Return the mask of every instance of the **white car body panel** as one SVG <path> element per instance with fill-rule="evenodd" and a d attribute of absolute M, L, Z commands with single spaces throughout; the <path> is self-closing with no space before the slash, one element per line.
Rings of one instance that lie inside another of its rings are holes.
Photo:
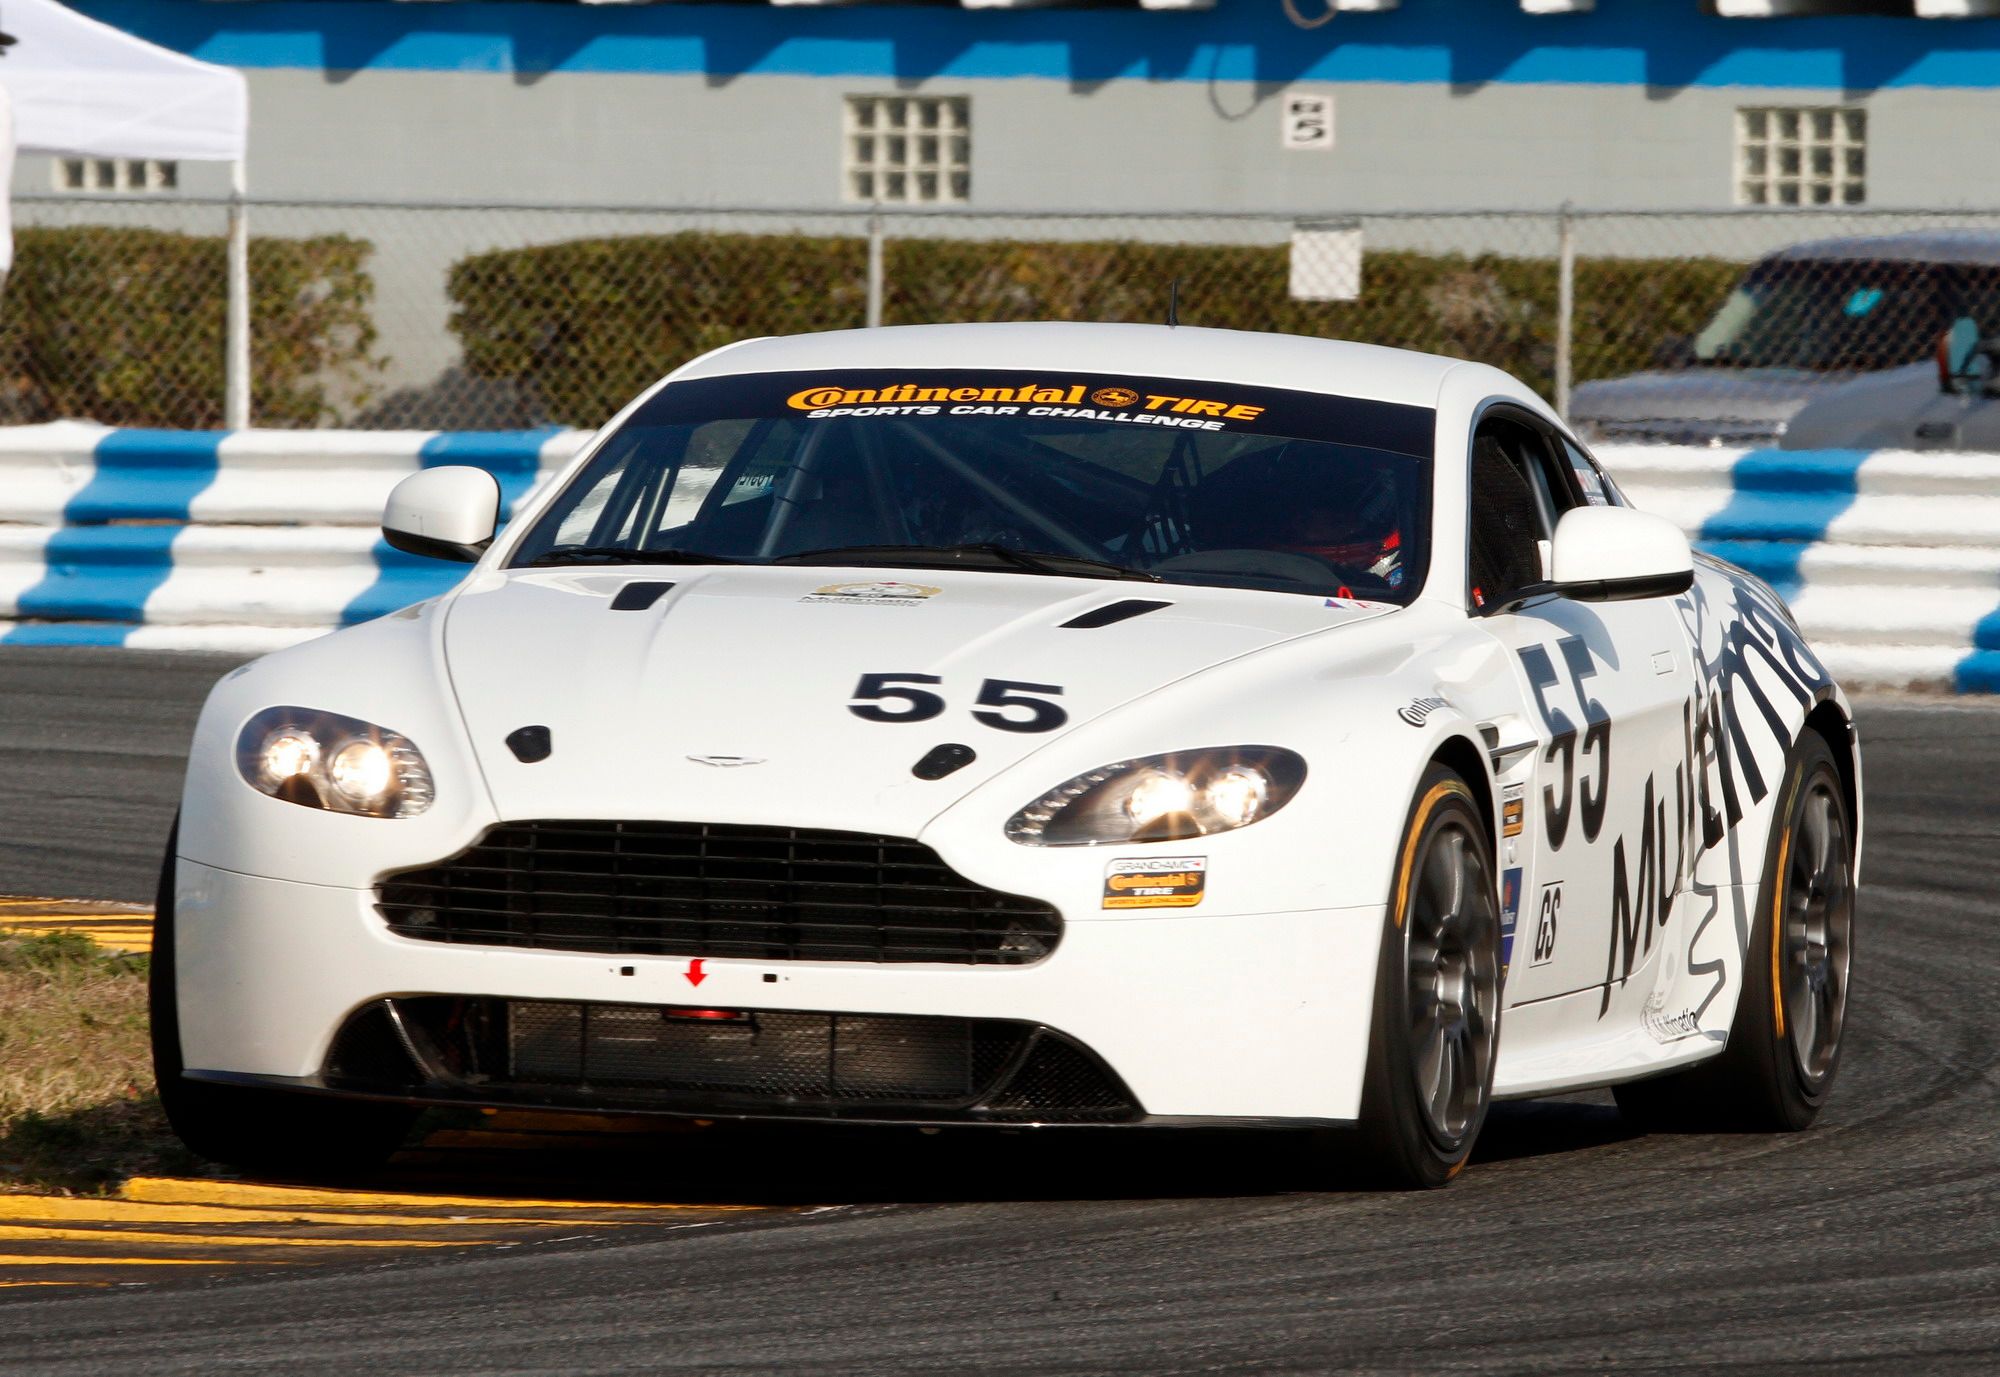
<path fill-rule="evenodd" d="M 1689 594 L 1623 603 L 1541 602 L 1483 618 L 1466 607 L 1468 438 L 1484 406 L 1502 402 L 1560 425 L 1531 391 L 1483 365 L 1331 342 L 1157 326 L 931 326 L 749 342 L 697 359 L 664 382 L 734 373 L 881 367 L 1094 370 L 1338 393 L 1437 409 L 1430 567 L 1408 607 L 1247 590 L 977 571 L 831 566 L 508 569 L 512 548 L 620 421 L 614 419 L 443 599 L 258 660 L 219 683 L 203 712 L 189 761 L 174 887 L 183 1057 L 195 1072 L 309 1081 L 347 1014 L 382 997 L 421 994 L 933 1015 L 1037 1021 L 1084 1043 L 1157 1119 L 1329 1122 L 1359 1115 L 1378 947 L 1405 819 L 1420 776 L 1439 751 L 1456 752 L 1494 807 L 1496 870 L 1517 875 L 1520 898 L 1494 1094 L 1516 1097 L 1610 1083 L 1688 1063 L 1719 1051 L 1733 1016 L 1783 756 L 1817 706 L 1848 720 L 1846 702 L 1762 584 L 1704 562 Z M 1052 955 L 1019 967 L 712 959 L 696 996 L 683 958 L 454 945 L 394 936 L 372 907 L 381 877 L 452 857 L 500 821 L 569 818 L 690 820 L 845 830 L 919 839 L 969 881 L 1055 905 L 1065 930 Z M 1197 746 L 1285 746 L 1310 762 L 1307 782 L 1289 806 L 1247 828 L 1192 840 L 1092 847 L 1023 847 L 1002 834 L 1010 815 L 1061 781 L 1113 761 Z M 436 803 L 420 817 L 385 820 L 324 812 L 266 797 L 238 773 L 235 739 L 250 716 L 282 703 L 329 710 L 392 729 L 419 745 L 436 781 Z M 1197 907 L 1129 912 L 1100 907 L 1108 862 L 1143 855 L 1205 857 L 1208 884 Z M 1068 723 L 1049 733 L 998 732 L 969 718 L 973 691 L 986 678 L 1059 686 Z M 859 676 L 880 671 L 938 675 L 948 715 L 919 724 L 862 721 L 847 709 Z M 932 589 L 906 605 L 830 604 L 822 588 L 888 580 Z M 1095 630 L 1063 627 L 1074 615 L 1128 598 L 1166 599 L 1169 608 Z M 940 781 L 913 778 L 912 762 L 942 741 L 974 746 L 977 760 Z M 502 742 L 529 724 L 550 729 L 551 757 L 524 764 Z M 611 611 L 615 592 L 637 579 L 675 585 L 644 611 Z M 1535 959 L 1542 894 L 1560 888 L 1546 959 Z M 1525 808 L 1519 835 L 1502 835 L 1497 815 L 1515 787 Z"/>

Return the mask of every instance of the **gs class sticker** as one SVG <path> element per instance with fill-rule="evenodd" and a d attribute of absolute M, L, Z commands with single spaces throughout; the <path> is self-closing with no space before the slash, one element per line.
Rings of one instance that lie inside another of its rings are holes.
<path fill-rule="evenodd" d="M 1149 857 L 1112 860 L 1107 867 L 1101 906 L 1108 911 L 1151 908 L 1187 908 L 1199 905 L 1205 891 L 1207 857 Z"/>

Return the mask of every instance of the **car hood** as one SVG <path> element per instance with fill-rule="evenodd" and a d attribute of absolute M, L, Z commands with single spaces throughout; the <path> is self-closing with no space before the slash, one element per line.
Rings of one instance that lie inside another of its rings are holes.
<path fill-rule="evenodd" d="M 477 576 L 449 607 L 444 642 L 449 674 L 481 768 L 501 817 L 641 818 L 783 823 L 911 835 L 958 798 L 1067 732 L 1180 678 L 1278 643 L 1395 611 L 1390 605 L 1240 590 L 954 570 L 783 568 L 674 568 L 645 571 L 502 571 Z M 870 721 L 848 710 L 863 675 L 935 676 L 945 710 L 924 721 Z M 1049 731 L 1000 730 L 973 717 L 987 680 L 1042 686 L 1067 719 Z M 945 742 L 971 746 L 976 759 L 939 781 L 916 779 L 912 766 Z M 1132 599 L 1168 605 L 1097 627 L 1064 626 L 1078 617 Z M 506 738 L 529 726 L 549 729 L 550 753 L 538 762 L 521 760 Z M 619 609 L 620 591 L 639 583 L 671 583 L 649 607 Z M 1227 727 L 1191 723 L 1189 741 L 1162 741 L 1157 748 L 1216 743 Z"/>
<path fill-rule="evenodd" d="M 1851 380 L 1855 374 L 1789 369 L 1692 368 L 1658 371 L 1582 384 L 1575 389 L 1569 413 L 1574 425 L 1593 428 L 1606 440 L 1651 440 L 1676 443 L 1758 443 L 1777 439 L 1793 416 L 1808 403 Z"/>

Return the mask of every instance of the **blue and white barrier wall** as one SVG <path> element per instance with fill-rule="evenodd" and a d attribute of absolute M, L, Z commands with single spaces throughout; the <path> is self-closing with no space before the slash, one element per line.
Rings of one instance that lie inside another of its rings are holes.
<path fill-rule="evenodd" d="M 1698 546 L 1761 575 L 1789 601 L 1803 629 L 1832 670 L 1850 685 L 1948 688 L 1963 692 L 2000 692 L 2000 455 L 1901 451 L 1787 451 L 1607 445 L 1598 453 L 1634 504 L 1678 521 Z"/>
<path fill-rule="evenodd" d="M 273 649 L 408 605 L 452 586 L 463 567 L 404 555 L 382 544 L 377 528 L 385 498 L 398 480 L 422 468 L 466 463 L 493 471 L 503 487 L 503 515 L 576 452 L 588 433 L 554 431 L 457 433 L 292 431 L 196 432 L 117 430 L 76 422 L 0 429 L 0 644 L 100 644 L 247 652 Z"/>
<path fill-rule="evenodd" d="M 263 651 L 381 614 L 449 588 L 461 567 L 390 552 L 375 529 L 388 492 L 405 474 L 441 464 L 472 463 L 498 475 L 509 509 L 577 451 L 585 432 L 153 432 L 68 423 L 0 429 L 0 643 L 68 643 Z M 1763 575 L 1785 595 L 1828 664 L 1850 684 L 2000 691 L 2000 455 L 1873 451 L 1805 452 L 1613 445 L 1600 454 L 1635 503 L 1678 521 L 1699 545 Z"/>

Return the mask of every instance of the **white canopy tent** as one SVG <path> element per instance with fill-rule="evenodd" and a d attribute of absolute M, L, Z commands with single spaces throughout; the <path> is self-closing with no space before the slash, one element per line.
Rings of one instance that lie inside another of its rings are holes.
<path fill-rule="evenodd" d="M 200 61 L 144 41 L 48 0 L 5 0 L 0 6 L 0 31 L 15 40 L 0 53 L 0 84 L 11 102 L 16 147 L 24 152 L 93 157 L 230 162 L 235 195 L 230 216 L 226 423 L 234 430 L 249 425 L 249 328 L 248 227 L 243 205 L 248 117 L 247 83 L 240 71 Z"/>

